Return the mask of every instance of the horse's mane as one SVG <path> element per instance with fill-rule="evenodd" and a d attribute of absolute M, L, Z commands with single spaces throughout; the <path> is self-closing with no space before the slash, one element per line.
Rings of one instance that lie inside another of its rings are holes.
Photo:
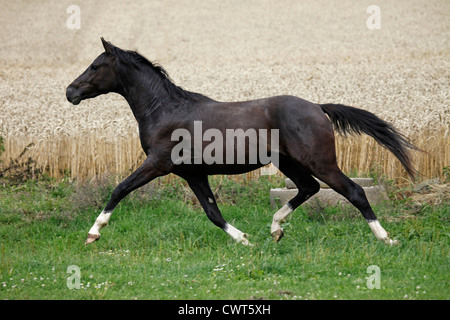
<path fill-rule="evenodd" d="M 160 65 L 152 62 L 137 52 L 135 51 L 126 51 L 116 47 L 114 47 L 114 53 L 119 59 L 121 61 L 139 70 L 142 70 L 142 65 L 147 66 L 151 68 L 160 78 L 163 82 L 165 88 L 171 97 L 177 100 L 183 99 L 192 100 L 204 100 L 209 98 L 200 94 L 188 91 L 176 85 L 170 77 L 167 71 Z"/>

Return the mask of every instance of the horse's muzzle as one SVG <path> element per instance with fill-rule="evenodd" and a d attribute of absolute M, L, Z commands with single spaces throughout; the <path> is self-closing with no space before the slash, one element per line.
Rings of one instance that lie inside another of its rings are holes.
<path fill-rule="evenodd" d="M 66 97 L 69 102 L 75 105 L 78 105 L 81 101 L 81 97 L 78 91 L 74 86 L 70 85 L 69 85 L 66 90 Z"/>

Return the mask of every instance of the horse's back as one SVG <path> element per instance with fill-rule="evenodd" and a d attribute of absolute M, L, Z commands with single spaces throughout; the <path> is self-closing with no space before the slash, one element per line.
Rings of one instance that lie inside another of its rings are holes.
<path fill-rule="evenodd" d="M 282 96 L 277 96 L 261 100 L 265 103 L 264 112 L 266 119 L 269 123 L 271 128 L 279 129 L 281 133 L 298 133 L 308 131 L 315 132 L 318 130 L 324 130 L 328 132 L 332 132 L 332 127 L 330 122 L 320 106 L 316 104 L 295 96 L 286 95 Z"/>
<path fill-rule="evenodd" d="M 213 123 L 220 126 L 225 126 L 231 129 L 235 128 L 268 127 L 272 129 L 281 129 L 291 122 L 304 123 L 328 120 L 319 105 L 310 102 L 295 96 L 287 95 L 280 95 L 271 97 L 246 101 L 232 102 L 213 102 L 202 105 L 196 115 L 197 119 Z"/>

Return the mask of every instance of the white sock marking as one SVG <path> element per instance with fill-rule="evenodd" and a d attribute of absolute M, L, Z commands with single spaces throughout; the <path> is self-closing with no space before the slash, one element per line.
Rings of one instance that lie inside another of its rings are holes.
<path fill-rule="evenodd" d="M 285 204 L 284 206 L 275 213 L 273 217 L 273 221 L 271 227 L 271 233 L 272 233 L 280 229 L 282 230 L 281 225 L 293 211 L 289 204 Z"/>
<path fill-rule="evenodd" d="M 388 234 L 384 228 L 381 225 L 378 220 L 369 220 L 368 223 L 372 231 L 375 235 L 377 239 L 391 245 L 399 243 L 395 240 L 390 239 Z"/>
<path fill-rule="evenodd" d="M 94 224 L 91 228 L 88 233 L 93 235 L 97 235 L 100 236 L 100 232 L 99 234 L 100 229 L 107 225 L 109 221 L 112 211 L 110 212 L 101 211 L 103 212 L 98 216 Z"/>
<path fill-rule="evenodd" d="M 227 222 L 224 228 L 224 231 L 233 238 L 236 242 L 241 243 L 245 245 L 251 245 L 251 244 L 247 239 L 248 235 L 244 233 L 230 224 L 228 223 Z"/>

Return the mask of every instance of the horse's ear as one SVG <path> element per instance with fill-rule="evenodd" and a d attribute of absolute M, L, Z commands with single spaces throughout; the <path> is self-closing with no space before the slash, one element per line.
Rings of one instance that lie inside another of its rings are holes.
<path fill-rule="evenodd" d="M 106 53 L 108 54 L 112 54 L 113 52 L 113 45 L 109 42 L 108 42 L 102 37 L 101 36 L 101 40 Z"/>

